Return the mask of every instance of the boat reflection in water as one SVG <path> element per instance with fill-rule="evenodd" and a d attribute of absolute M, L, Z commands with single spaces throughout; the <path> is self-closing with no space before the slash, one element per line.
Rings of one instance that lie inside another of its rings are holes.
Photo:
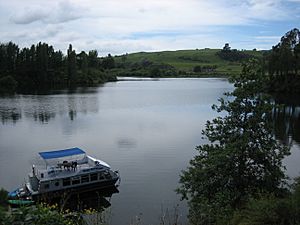
<path fill-rule="evenodd" d="M 88 209 L 92 209 L 98 212 L 102 212 L 107 208 L 111 206 L 110 201 L 112 195 L 119 192 L 115 186 L 110 187 L 94 189 L 90 189 L 78 191 L 68 192 L 70 193 L 64 193 L 60 196 L 55 197 L 51 198 L 50 196 L 45 197 L 40 199 L 40 202 L 44 202 L 50 205 L 55 205 L 56 203 L 61 210 L 78 211 L 83 211 Z"/>
<path fill-rule="evenodd" d="M 116 186 L 112 186 L 103 188 L 103 187 L 96 188 L 92 189 L 85 189 L 62 192 L 61 191 L 61 195 L 42 195 L 34 201 L 26 199 L 20 200 L 9 200 L 10 206 L 13 208 L 17 208 L 35 204 L 46 204 L 50 206 L 56 205 L 60 211 L 79 212 L 81 216 L 85 221 L 94 220 L 94 217 L 102 219 L 101 213 L 106 209 L 110 207 L 111 205 L 110 201 L 112 197 L 112 195 L 119 192 Z M 86 210 L 89 210 L 90 214 L 85 213 Z"/>

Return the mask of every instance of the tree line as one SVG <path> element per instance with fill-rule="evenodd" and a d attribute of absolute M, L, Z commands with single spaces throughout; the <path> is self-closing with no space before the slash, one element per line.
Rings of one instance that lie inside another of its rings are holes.
<path fill-rule="evenodd" d="M 41 42 L 28 48 L 27 47 L 21 48 L 13 42 L 8 43 L 0 43 L 0 89 L 7 91 L 13 91 L 17 89 L 35 89 L 47 87 L 53 88 L 57 85 L 64 85 L 87 84 L 101 83 L 110 80 L 115 80 L 115 77 L 107 73 L 107 71 L 115 67 L 114 59 L 110 54 L 106 57 L 98 57 L 98 53 L 97 50 L 92 50 L 87 53 L 84 50 L 77 54 L 70 43 L 66 56 L 60 50 L 56 50 L 50 45 Z"/>
<path fill-rule="evenodd" d="M 295 28 L 285 34 L 277 45 L 273 46 L 271 51 L 266 52 L 264 56 L 264 66 L 269 78 L 269 88 L 270 90 L 290 92 L 293 91 L 295 92 L 300 90 L 300 78 L 299 74 L 300 70 L 300 33 L 299 29 Z"/>
<path fill-rule="evenodd" d="M 225 43 L 225 44 L 222 50 L 217 52 L 216 55 L 220 57 L 222 59 L 232 62 L 240 62 L 248 60 L 251 58 L 253 58 L 253 56 L 242 51 L 238 51 L 237 49 L 231 49 L 229 43 Z"/>

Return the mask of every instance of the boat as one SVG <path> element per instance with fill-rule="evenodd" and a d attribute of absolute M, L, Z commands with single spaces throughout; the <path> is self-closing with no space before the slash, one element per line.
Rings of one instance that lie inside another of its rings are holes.
<path fill-rule="evenodd" d="M 120 176 L 118 171 L 113 171 L 110 166 L 105 162 L 87 155 L 86 152 L 79 148 L 78 147 L 66 149 L 42 152 L 38 152 L 43 165 L 32 165 L 32 170 L 28 176 L 28 180 L 24 185 L 8 194 L 10 200 L 14 200 L 16 199 L 26 201 L 34 201 L 47 198 L 59 196 L 66 193 L 71 193 L 76 191 L 80 191 L 111 187 L 120 185 Z"/>
<path fill-rule="evenodd" d="M 33 200 L 27 199 L 9 199 L 8 202 L 9 205 L 15 208 L 25 206 L 29 206 L 34 204 L 35 202 Z"/>

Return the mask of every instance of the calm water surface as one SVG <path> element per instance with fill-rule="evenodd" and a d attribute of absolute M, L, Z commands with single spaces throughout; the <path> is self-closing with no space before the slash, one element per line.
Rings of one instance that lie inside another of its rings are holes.
<path fill-rule="evenodd" d="M 181 201 L 174 191 L 178 187 L 178 183 L 180 171 L 186 168 L 190 159 L 195 155 L 195 146 L 205 142 L 201 138 L 201 131 L 204 127 L 204 123 L 217 115 L 210 108 L 224 92 L 232 90 L 232 85 L 224 79 L 160 79 L 139 81 L 133 80 L 108 83 L 101 87 L 81 88 L 72 91 L 64 90 L 45 95 L 18 95 L 10 97 L 0 97 L 0 186 L 10 190 L 20 185 L 29 172 L 36 155 L 39 151 L 68 148 L 76 146 L 85 149 L 88 153 L 109 163 L 113 169 L 119 169 L 122 179 L 119 193 L 112 196 L 110 203 L 111 224 L 129 224 L 139 216 L 144 224 L 159 224 L 159 218 L 162 213 L 162 208 L 171 211 L 178 205 L 182 222 L 186 221 L 187 210 L 186 203 Z M 289 113 L 282 111 L 274 113 L 274 118 L 288 118 L 289 122 L 280 122 L 284 132 L 278 132 L 278 138 L 282 141 L 291 145 L 293 150 L 293 155 L 286 160 L 288 170 L 291 175 L 298 175 L 299 169 L 298 163 L 300 158 L 299 141 L 299 108 L 297 104 Z M 295 120 L 298 124 L 292 129 L 286 129 L 287 124 L 294 124 Z M 298 133 L 298 139 L 293 138 Z"/>

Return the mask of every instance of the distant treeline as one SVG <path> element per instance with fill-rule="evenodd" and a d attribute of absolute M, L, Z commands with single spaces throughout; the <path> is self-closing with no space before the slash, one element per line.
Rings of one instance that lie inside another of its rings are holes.
<path fill-rule="evenodd" d="M 77 54 L 70 43 L 66 56 L 60 51 L 55 51 L 53 46 L 41 42 L 28 48 L 27 47 L 20 49 L 17 45 L 12 42 L 7 43 L 0 43 L 0 90 L 7 92 L 8 91 L 12 92 L 18 89 L 29 89 L 33 90 L 41 88 L 51 88 L 62 85 L 85 85 L 101 83 L 111 80 L 115 80 L 115 77 L 107 73 L 106 71 L 115 67 L 114 59 L 110 54 L 106 57 L 99 59 L 97 50 L 92 50 L 87 53 L 83 51 Z"/>
<path fill-rule="evenodd" d="M 161 62 L 160 63 L 151 61 L 147 59 L 142 59 L 141 61 L 137 62 L 125 62 L 126 60 L 126 55 L 123 55 L 122 62 L 115 65 L 118 69 L 117 74 L 117 76 L 123 76 L 144 77 L 154 77 L 152 78 L 161 77 L 171 77 L 176 75 L 176 70 L 172 65 Z"/>
<path fill-rule="evenodd" d="M 253 56 L 244 52 L 245 51 L 240 51 L 236 49 L 231 49 L 231 46 L 230 48 L 229 43 L 226 43 L 222 50 L 216 53 L 221 59 L 227 60 L 233 62 L 237 62 L 235 61 L 241 62 L 246 60 L 250 60 L 248 59 L 253 58 Z"/>

